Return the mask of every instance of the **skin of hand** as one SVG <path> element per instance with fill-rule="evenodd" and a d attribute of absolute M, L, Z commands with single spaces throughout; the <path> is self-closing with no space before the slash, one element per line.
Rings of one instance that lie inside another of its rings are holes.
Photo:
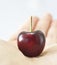
<path fill-rule="evenodd" d="M 20 65 L 52 65 L 50 64 L 55 65 L 57 65 L 57 20 L 52 20 L 52 16 L 49 14 L 45 14 L 47 15 L 43 16 L 43 18 L 39 19 L 37 17 L 33 17 L 33 24 L 32 29 L 33 31 L 37 30 L 41 30 L 44 34 L 46 38 L 46 43 L 45 48 L 40 56 L 34 58 L 30 58 L 26 57 L 18 50 L 17 45 L 16 39 L 17 39 L 18 34 L 22 31 L 30 31 L 30 27 L 29 29 L 30 25 L 30 20 L 28 20 L 28 22 L 19 30 L 18 31 L 18 32 L 13 35 L 10 39 L 11 40 L 7 41 L 0 40 L 0 53 L 1 51 L 0 56 L 0 65 L 17 65 L 15 64 Z"/>

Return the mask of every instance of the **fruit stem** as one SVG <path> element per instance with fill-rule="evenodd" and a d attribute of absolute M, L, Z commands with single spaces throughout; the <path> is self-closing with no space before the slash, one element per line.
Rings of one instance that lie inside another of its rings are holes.
<path fill-rule="evenodd" d="M 32 15 L 31 18 L 31 27 L 30 31 L 32 32 Z"/>

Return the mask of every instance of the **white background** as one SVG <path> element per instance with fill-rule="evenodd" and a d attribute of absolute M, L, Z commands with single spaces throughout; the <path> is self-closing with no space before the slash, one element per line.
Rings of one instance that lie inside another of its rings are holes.
<path fill-rule="evenodd" d="M 54 18 L 57 18 L 57 0 L 0 0 L 0 39 L 7 40 L 8 40 L 10 36 L 18 30 L 18 28 L 20 28 L 25 21 L 29 16 L 34 15 L 41 17 L 44 13 L 48 12 L 52 14 Z"/>

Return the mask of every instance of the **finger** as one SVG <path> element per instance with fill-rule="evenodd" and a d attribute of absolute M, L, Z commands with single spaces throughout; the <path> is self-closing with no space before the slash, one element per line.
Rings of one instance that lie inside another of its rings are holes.
<path fill-rule="evenodd" d="M 12 40 L 16 40 L 18 35 L 21 31 L 25 31 L 29 32 L 30 30 L 31 18 L 26 22 L 27 23 L 23 25 L 22 28 L 17 31 L 10 39 L 10 42 Z M 34 30 L 37 23 L 39 19 L 35 16 L 36 17 L 32 17 L 32 23 L 33 21 L 32 26 L 32 30 Z"/>
<path fill-rule="evenodd" d="M 50 44 L 55 43 L 53 44 L 57 43 L 57 20 L 53 21 L 51 26 L 47 35 L 47 44 Z"/>
<path fill-rule="evenodd" d="M 38 23 L 35 30 L 41 30 L 45 35 L 46 36 L 49 28 L 51 24 L 52 20 L 52 16 L 50 14 L 46 14 Z"/>

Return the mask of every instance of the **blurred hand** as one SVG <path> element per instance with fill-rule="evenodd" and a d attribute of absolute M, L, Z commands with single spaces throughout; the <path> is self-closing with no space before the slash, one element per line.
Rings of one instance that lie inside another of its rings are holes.
<path fill-rule="evenodd" d="M 18 31 L 18 32 L 13 35 L 10 39 L 10 41 L 6 41 L 8 42 L 1 40 L 0 41 L 0 53 L 1 51 L 0 56 L 0 65 L 52 65 L 50 64 L 55 65 L 57 65 L 57 20 L 52 20 L 52 16 L 49 14 L 44 15 L 46 16 L 42 16 L 44 17 L 40 19 L 36 17 L 33 17 L 33 25 L 32 29 L 33 31 L 37 30 L 41 30 L 45 35 L 46 39 L 46 45 L 44 50 L 42 54 L 38 57 L 34 58 L 30 58 L 26 57 L 18 50 L 17 46 L 17 42 L 15 41 L 17 41 L 17 37 L 20 32 L 23 31 L 30 31 L 30 20 L 19 30 Z"/>
<path fill-rule="evenodd" d="M 38 30 L 40 30 L 45 34 L 46 38 L 46 44 L 48 45 L 52 45 L 53 43 L 57 43 L 57 20 L 53 20 L 51 15 L 49 14 L 44 15 L 46 16 L 42 16 L 44 17 L 40 19 L 36 17 L 33 17 L 33 24 L 32 29 L 33 31 Z M 22 31 L 30 31 L 30 20 L 29 18 L 28 22 L 25 23 L 25 25 L 23 25 L 21 29 L 16 32 L 10 39 L 10 41 L 12 41 L 16 43 L 15 41 L 16 41 L 18 34 Z"/>

